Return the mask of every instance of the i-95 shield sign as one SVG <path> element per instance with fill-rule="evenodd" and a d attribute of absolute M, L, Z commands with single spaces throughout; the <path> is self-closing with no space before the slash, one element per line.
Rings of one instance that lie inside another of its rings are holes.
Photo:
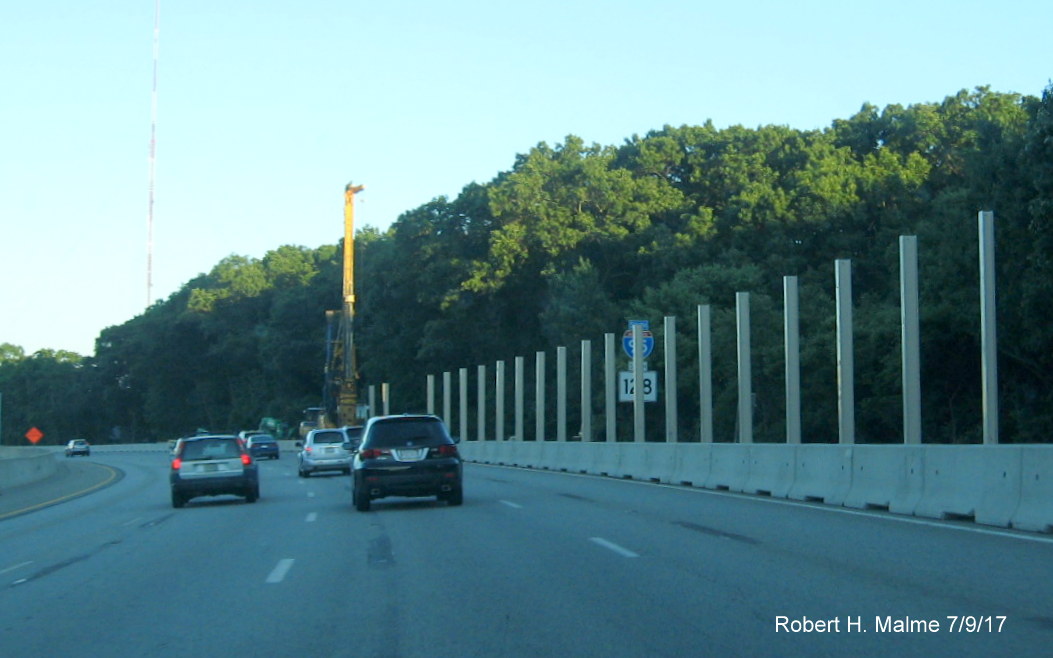
<path fill-rule="evenodd" d="M 618 392 L 618 400 L 622 402 L 630 402 L 634 401 L 635 390 L 633 373 L 630 371 L 619 371 Z M 643 373 L 643 393 L 645 402 L 656 402 L 658 393 L 658 380 L 656 371 L 647 371 Z"/>

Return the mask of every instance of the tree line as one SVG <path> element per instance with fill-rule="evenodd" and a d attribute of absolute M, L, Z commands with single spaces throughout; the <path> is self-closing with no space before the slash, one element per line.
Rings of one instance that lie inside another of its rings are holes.
<path fill-rule="evenodd" d="M 802 131 L 783 126 L 666 126 L 615 146 L 591 145 L 572 135 L 557 145 L 539 144 L 486 184 L 470 183 L 453 199 L 442 197 L 404 213 L 384 232 L 367 226 L 356 234 L 356 344 L 362 384 L 389 383 L 396 411 L 424 409 L 425 376 L 567 346 L 625 329 L 626 319 L 647 319 L 658 329 L 664 316 L 676 316 L 679 345 L 694 344 L 696 305 L 712 305 L 714 424 L 717 440 L 732 440 L 736 415 L 735 292 L 750 292 L 757 441 L 779 441 L 784 435 L 782 280 L 797 275 L 800 289 L 802 430 L 805 441 L 836 441 L 837 416 L 833 266 L 835 259 L 852 259 L 858 442 L 901 441 L 898 236 L 919 236 L 923 429 L 925 442 L 979 443 L 981 416 L 977 211 L 994 210 L 996 219 L 1001 437 L 1005 442 L 1047 442 L 1053 434 L 1053 100 L 1053 85 L 1036 97 L 977 88 L 929 104 L 870 106 L 823 129 Z M 325 310 L 340 308 L 341 244 L 313 248 L 281 246 L 259 259 L 231 255 L 134 319 L 101 332 L 92 357 L 48 350 L 27 356 L 16 346 L 0 345 L 0 392 L 3 396 L 3 444 L 16 444 L 31 424 L 62 441 L 75 435 L 98 441 L 161 440 L 201 427 L 236 431 L 268 415 L 295 424 L 302 408 L 320 405 L 325 351 Z M 691 350 L 681 348 L 679 405 L 684 437 L 698 436 L 697 364 Z"/>

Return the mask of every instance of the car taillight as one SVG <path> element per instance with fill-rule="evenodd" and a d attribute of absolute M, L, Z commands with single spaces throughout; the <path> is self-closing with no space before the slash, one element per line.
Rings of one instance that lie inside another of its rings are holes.
<path fill-rule="evenodd" d="M 390 455 L 390 450 L 384 449 L 368 449 L 359 452 L 361 459 L 373 459 L 378 458 L 385 455 Z"/>
<path fill-rule="evenodd" d="M 250 455 L 246 453 L 242 453 L 240 457 L 241 457 L 241 462 L 245 465 L 249 465 L 252 463 Z"/>
<path fill-rule="evenodd" d="M 172 470 L 180 470 L 182 463 L 182 462 L 181 458 L 174 458 L 171 465 Z"/>
<path fill-rule="evenodd" d="M 458 451 L 455 445 L 451 444 L 444 444 L 435 449 L 437 456 L 442 457 L 459 457 Z"/>
<path fill-rule="evenodd" d="M 303 448 L 304 452 L 308 453 L 308 454 L 312 452 L 312 447 L 310 446 L 306 446 Z"/>

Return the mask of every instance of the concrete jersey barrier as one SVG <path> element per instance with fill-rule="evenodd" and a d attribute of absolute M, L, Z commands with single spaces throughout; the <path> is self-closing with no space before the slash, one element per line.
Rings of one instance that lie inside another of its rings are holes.
<path fill-rule="evenodd" d="M 56 471 L 55 453 L 46 448 L 38 447 L 22 447 L 0 446 L 0 492 L 9 489 L 41 480 L 53 475 Z"/>

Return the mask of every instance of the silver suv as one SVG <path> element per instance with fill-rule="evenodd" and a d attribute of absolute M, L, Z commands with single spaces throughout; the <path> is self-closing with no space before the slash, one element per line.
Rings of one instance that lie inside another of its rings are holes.
<path fill-rule="evenodd" d="M 361 427 L 347 427 L 343 428 L 317 429 L 309 431 L 303 442 L 295 443 L 301 449 L 298 455 L 298 476 L 307 477 L 316 472 L 327 471 L 341 471 L 346 474 L 350 474 L 352 453 L 344 444 L 355 445 L 361 435 Z"/>
<path fill-rule="evenodd" d="M 231 494 L 244 497 L 248 503 L 255 503 L 260 494 L 257 465 L 238 437 L 225 435 L 206 435 L 180 439 L 174 449 L 170 472 L 171 497 L 173 507 L 180 508 L 190 499 L 199 496 L 213 496 Z"/>

